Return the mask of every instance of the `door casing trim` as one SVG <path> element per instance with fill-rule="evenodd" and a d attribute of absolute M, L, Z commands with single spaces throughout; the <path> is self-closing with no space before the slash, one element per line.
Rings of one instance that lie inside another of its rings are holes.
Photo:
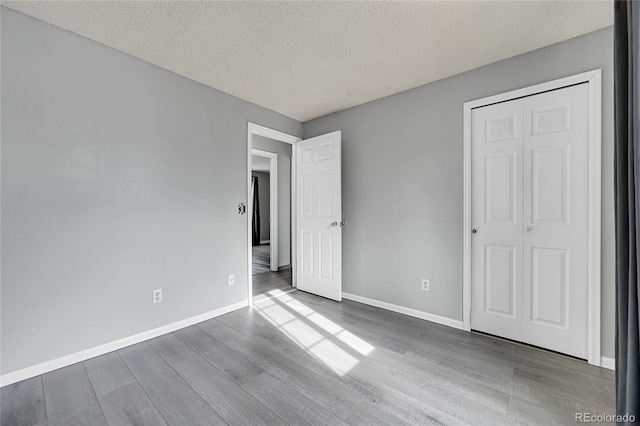
<path fill-rule="evenodd" d="M 602 361 L 601 356 L 601 68 L 512 91 L 464 103 L 463 108 L 463 304 L 463 329 L 471 332 L 471 290 L 472 286 L 471 255 L 471 214 L 472 210 L 471 175 L 471 114 L 473 109 L 497 103 L 503 102 L 569 86 L 584 83 L 588 84 L 589 106 L 588 150 L 589 154 L 588 199 L 588 324 L 588 362 L 593 365 L 601 366 Z"/>

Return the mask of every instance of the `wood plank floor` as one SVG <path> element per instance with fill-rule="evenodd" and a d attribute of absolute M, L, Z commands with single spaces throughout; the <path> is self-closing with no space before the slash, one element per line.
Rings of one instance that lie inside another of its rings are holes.
<path fill-rule="evenodd" d="M 270 272 L 270 244 L 264 244 L 262 245 L 252 246 L 252 275 L 260 274 L 266 272 Z"/>
<path fill-rule="evenodd" d="M 261 273 L 253 276 L 253 299 L 254 303 L 269 297 L 273 297 L 272 294 L 279 294 L 293 290 L 295 289 L 291 286 L 292 278 L 292 269 L 286 269 L 276 273 L 272 272 Z"/>
<path fill-rule="evenodd" d="M 613 413 L 615 393 L 613 373 L 573 359 L 474 333 L 468 333 L 350 301 L 338 303 L 289 288 L 291 271 L 256 275 L 254 281 L 260 294 L 252 308 L 244 308 L 212 320 L 3 388 L 1 395 L 1 425 L 259 425 L 369 425 L 488 424 L 575 425 L 575 412 Z"/>

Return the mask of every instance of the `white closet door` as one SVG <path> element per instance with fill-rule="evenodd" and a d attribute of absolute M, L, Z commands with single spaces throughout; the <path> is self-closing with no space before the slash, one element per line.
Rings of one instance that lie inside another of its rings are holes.
<path fill-rule="evenodd" d="M 546 348 L 583 358 L 587 357 L 587 306 L 588 109 L 588 85 L 583 84 L 472 110 L 472 224 L 476 232 L 472 237 L 472 301 L 471 324 L 473 329 Z"/>
<path fill-rule="evenodd" d="M 524 264 L 523 289 L 525 303 L 522 335 L 532 344 L 582 358 L 587 358 L 588 316 L 587 262 L 588 258 L 588 86 L 582 84 L 541 94 L 524 99 L 524 156 L 525 160 L 524 203 L 524 218 L 525 230 L 523 234 Z"/>
<path fill-rule="evenodd" d="M 471 324 L 474 329 L 514 339 L 519 339 L 521 327 L 522 225 L 523 140 L 522 131 L 522 100 L 515 100 L 472 110 L 472 222 L 475 232 L 472 238 L 472 299 Z"/>

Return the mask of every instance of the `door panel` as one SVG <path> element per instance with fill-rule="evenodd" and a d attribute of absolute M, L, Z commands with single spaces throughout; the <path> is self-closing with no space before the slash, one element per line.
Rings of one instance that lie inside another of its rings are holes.
<path fill-rule="evenodd" d="M 587 301 L 588 95 L 587 84 L 581 84 L 520 99 L 475 109 L 472 113 L 472 226 L 477 232 L 472 237 L 472 297 L 471 326 L 475 329 L 583 358 L 587 357 Z"/>
<path fill-rule="evenodd" d="M 511 111 L 505 111 L 509 113 L 504 116 L 493 116 L 490 118 L 485 119 L 485 143 L 488 143 L 502 141 L 510 141 L 517 140 L 516 127 L 521 121 L 518 117 L 518 113 L 511 113 Z M 501 110 L 504 108 L 500 107 L 495 109 Z"/>
<path fill-rule="evenodd" d="M 514 297 L 516 293 L 516 246 L 507 246 L 485 245 L 485 263 L 486 267 L 485 274 L 485 312 L 495 314 L 504 315 L 515 319 L 515 302 Z"/>
<path fill-rule="evenodd" d="M 517 210 L 516 201 L 517 196 L 516 191 L 516 152 L 503 155 L 487 155 L 485 158 L 485 219 L 486 223 L 498 223 L 503 222 L 515 224 L 516 220 L 515 214 Z"/>
<path fill-rule="evenodd" d="M 322 278 L 331 281 L 333 280 L 333 274 L 334 270 L 332 262 L 333 258 L 333 234 L 330 232 L 321 232 L 320 235 L 320 278 Z"/>
<path fill-rule="evenodd" d="M 562 148 L 545 150 L 532 150 L 531 203 L 531 224 L 534 225 L 540 222 L 559 222 L 567 226 L 568 199 L 569 167 L 568 161 L 569 155 L 567 146 Z"/>
<path fill-rule="evenodd" d="M 334 186 L 333 180 L 334 176 L 334 169 L 329 168 L 319 170 L 319 216 L 324 217 L 333 217 L 333 200 L 334 196 L 333 192 Z"/>
<path fill-rule="evenodd" d="M 297 256 L 301 266 L 297 274 L 297 289 L 340 301 L 342 293 L 341 258 L 341 166 L 341 132 L 334 132 L 329 134 L 302 141 L 297 144 L 297 198 L 298 202 L 297 225 Z"/>
<path fill-rule="evenodd" d="M 301 250 L 301 274 L 304 276 L 314 278 L 314 249 L 313 232 L 306 230 L 301 230 L 300 232 L 301 240 L 300 244 Z"/>
<path fill-rule="evenodd" d="M 531 284 L 531 321 L 546 325 L 550 325 L 566 329 L 568 309 L 567 305 L 568 273 L 569 254 L 568 250 L 549 249 L 532 247 Z"/>
<path fill-rule="evenodd" d="M 301 207 L 300 211 L 302 216 L 306 216 L 309 217 L 313 216 L 314 206 L 314 177 L 313 172 L 300 173 L 302 182 L 299 186 L 301 188 L 300 197 L 301 203 Z"/>
<path fill-rule="evenodd" d="M 472 111 L 472 223 L 477 232 L 472 238 L 472 301 L 471 320 L 474 329 L 515 339 L 519 332 L 521 290 L 518 286 L 522 272 L 522 252 L 521 248 L 522 222 L 522 191 L 518 189 L 522 181 L 523 144 L 522 135 L 522 103 L 520 99 Z"/>
<path fill-rule="evenodd" d="M 525 305 L 522 332 L 532 344 L 582 358 L 587 358 L 588 314 L 587 286 L 588 232 L 588 89 L 586 84 L 582 84 L 529 97 L 523 100 L 524 128 L 524 212 L 523 254 L 532 261 L 524 263 L 523 291 L 532 302 Z"/>

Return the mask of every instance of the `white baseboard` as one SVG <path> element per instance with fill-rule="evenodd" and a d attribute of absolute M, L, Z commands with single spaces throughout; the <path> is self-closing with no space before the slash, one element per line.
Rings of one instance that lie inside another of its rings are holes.
<path fill-rule="evenodd" d="M 163 326 L 121 339 L 45 362 L 0 376 L 0 387 L 5 386 L 83 361 L 147 340 L 214 318 L 249 305 L 247 300 L 240 302 Z"/>
<path fill-rule="evenodd" d="M 613 358 L 605 357 L 601 357 L 601 367 L 604 368 L 612 370 L 615 370 L 615 359 Z"/>
<path fill-rule="evenodd" d="M 289 264 L 287 265 L 283 265 L 279 266 L 278 270 L 281 271 L 291 269 L 291 265 Z"/>
<path fill-rule="evenodd" d="M 270 240 L 261 240 L 260 243 L 261 245 L 266 244 L 270 244 Z"/>
<path fill-rule="evenodd" d="M 463 322 L 461 321 L 448 318 L 405 307 L 360 296 L 343 292 L 342 295 L 343 298 L 395 312 L 418 318 L 443 325 L 462 330 L 463 328 Z"/>

